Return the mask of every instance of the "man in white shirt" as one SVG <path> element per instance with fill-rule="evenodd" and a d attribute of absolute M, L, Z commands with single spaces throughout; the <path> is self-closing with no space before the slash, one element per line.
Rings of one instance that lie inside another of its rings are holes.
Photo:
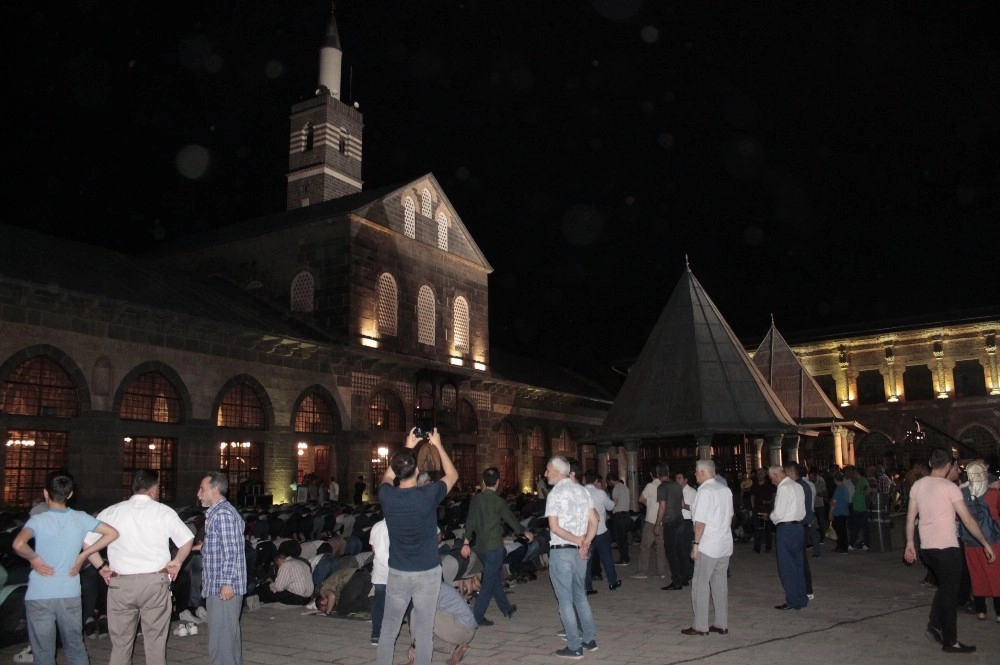
<path fill-rule="evenodd" d="M 611 536 L 617 546 L 619 554 L 619 565 L 626 566 L 630 564 L 629 541 L 631 537 L 632 520 L 630 514 L 631 495 L 623 480 L 615 473 L 608 473 L 607 482 L 611 490 L 611 497 L 614 504 L 611 521 Z"/>
<path fill-rule="evenodd" d="M 644 579 L 649 576 L 665 578 L 667 569 L 667 562 L 662 541 L 655 532 L 656 519 L 659 506 L 657 498 L 657 488 L 661 482 L 656 475 L 656 466 L 650 472 L 651 480 L 643 489 L 638 502 L 645 507 L 645 513 L 643 527 L 639 549 L 639 571 L 631 577 L 638 579 Z M 650 560 L 651 554 L 655 555 L 656 563 L 655 571 Z"/>
<path fill-rule="evenodd" d="M 675 476 L 675 481 L 681 489 L 683 498 L 682 509 L 682 520 L 677 539 L 678 556 L 681 566 L 682 585 L 686 586 L 691 582 L 694 566 L 690 555 L 692 542 L 695 538 L 690 507 L 693 503 L 697 492 L 695 488 L 691 487 L 685 474 L 678 472 Z"/>
<path fill-rule="evenodd" d="M 690 547 L 690 557 L 694 562 L 694 572 L 692 580 L 692 601 L 694 612 L 694 624 L 681 632 L 686 635 L 706 635 L 710 632 L 726 635 L 728 631 L 728 570 L 730 558 L 733 552 L 733 542 L 731 526 L 734 512 L 733 507 L 732 493 L 728 486 L 713 480 L 715 476 L 715 463 L 710 460 L 698 460 L 695 473 L 699 486 L 691 505 L 691 512 L 694 525 L 694 539 Z M 710 625 L 708 621 L 710 597 L 715 609 L 715 622 Z"/>
<path fill-rule="evenodd" d="M 142 620 L 146 665 L 166 665 L 166 645 L 171 619 L 170 585 L 190 552 L 193 544 L 193 534 L 173 509 L 159 502 L 159 474 L 156 470 L 141 469 L 134 472 L 132 485 L 133 497 L 102 510 L 97 519 L 118 529 L 120 537 L 108 546 L 108 563 L 103 562 L 98 552 L 88 559 L 97 568 L 108 585 L 108 627 L 112 646 L 109 665 L 130 665 L 138 623 Z M 172 541 L 178 550 L 172 559 L 167 541 Z M 86 543 L 98 539 L 98 534 L 89 534 Z"/>
<path fill-rule="evenodd" d="M 786 475 L 782 466 L 770 466 L 769 473 L 772 482 L 776 487 L 775 503 L 770 516 L 771 521 L 775 524 L 778 572 L 785 594 L 785 602 L 774 607 L 779 610 L 800 610 L 808 605 L 804 565 L 804 534 L 803 521 L 805 517 L 805 495 L 801 486 Z"/>
<path fill-rule="evenodd" d="M 611 537 L 606 525 L 607 511 L 612 509 L 614 505 L 607 493 L 603 488 L 603 482 L 595 470 L 588 470 L 584 475 L 585 486 L 594 501 L 594 507 L 598 514 L 598 522 L 596 534 L 592 544 L 585 577 L 585 583 L 588 595 L 596 594 L 597 590 L 593 588 L 592 579 L 593 557 L 600 557 L 601 564 L 606 572 L 609 590 L 613 591 L 621 587 L 621 581 L 617 576 L 611 550 Z"/>

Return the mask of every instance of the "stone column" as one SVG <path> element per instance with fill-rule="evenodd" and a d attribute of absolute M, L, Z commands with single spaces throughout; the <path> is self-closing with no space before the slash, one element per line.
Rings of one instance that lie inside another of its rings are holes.
<path fill-rule="evenodd" d="M 845 456 L 844 439 L 844 434 L 847 429 L 842 426 L 836 425 L 831 428 L 831 432 L 833 437 L 833 441 L 834 461 L 836 465 L 842 469 L 844 465 Z"/>
<path fill-rule="evenodd" d="M 855 432 L 852 430 L 847 430 L 846 435 L 846 439 L 848 454 L 849 464 L 856 465 L 855 448 Z"/>
<path fill-rule="evenodd" d="M 608 462 L 611 445 L 610 443 L 597 443 L 597 450 L 598 473 L 602 478 L 606 478 L 609 468 Z"/>
<path fill-rule="evenodd" d="M 786 435 L 783 436 L 783 445 L 782 443 L 783 456 L 782 463 L 789 462 L 799 462 L 799 445 L 800 441 L 798 435 Z"/>
<path fill-rule="evenodd" d="M 625 440 L 626 462 L 626 469 L 625 476 L 630 493 L 630 510 L 634 508 L 638 503 L 639 494 L 641 490 L 638 487 L 639 482 L 637 465 L 639 444 L 639 440 Z"/>
<path fill-rule="evenodd" d="M 765 440 L 762 438 L 755 438 L 753 441 L 755 448 L 755 468 L 760 468 L 764 467 L 764 462 L 763 451 Z"/>
<path fill-rule="evenodd" d="M 782 444 L 783 434 L 772 434 L 767 436 L 768 452 L 768 457 L 767 462 L 768 466 L 782 465 Z"/>
<path fill-rule="evenodd" d="M 997 350 L 995 333 L 991 332 L 986 335 L 985 344 L 985 351 L 987 355 L 985 367 L 989 373 L 990 380 L 989 391 L 989 395 L 1000 395 L 1000 376 L 998 376 Z"/>
<path fill-rule="evenodd" d="M 696 437 L 696 441 L 698 453 L 698 460 L 711 460 L 712 435 L 700 435 Z"/>

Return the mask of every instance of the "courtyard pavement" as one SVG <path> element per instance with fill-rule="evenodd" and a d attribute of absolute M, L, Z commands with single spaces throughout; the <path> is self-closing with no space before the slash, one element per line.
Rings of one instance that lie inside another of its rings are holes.
<path fill-rule="evenodd" d="M 647 665 L 690 663 L 732 664 L 802 662 L 903 664 L 955 662 L 996 665 L 1000 660 L 1000 626 L 992 615 L 984 622 L 965 612 L 959 614 L 959 640 L 979 646 L 973 655 L 947 655 L 923 636 L 933 591 L 920 585 L 925 572 L 919 564 L 909 567 L 902 563 L 901 524 L 898 519 L 893 530 L 893 550 L 886 553 L 864 552 L 836 554 L 828 547 L 821 558 L 810 558 L 816 597 L 804 611 L 776 611 L 772 606 L 784 602 L 773 554 L 755 554 L 750 544 L 737 544 L 731 563 L 730 596 L 730 634 L 686 637 L 678 632 L 692 624 L 690 591 L 661 591 L 666 582 L 659 578 L 631 579 L 638 566 L 616 567 L 625 584 L 612 593 L 604 582 L 594 581 L 599 593 L 590 597 L 598 630 L 599 650 L 586 653 L 583 662 Z M 260 610 L 243 613 L 244 660 L 251 665 L 358 665 L 375 663 L 375 648 L 369 645 L 370 623 L 302 614 L 303 609 L 266 605 Z M 508 593 L 519 609 L 511 620 L 502 618 L 494 605 L 487 615 L 497 624 L 480 628 L 463 663 L 471 665 L 569 662 L 551 655 L 566 644 L 554 634 L 559 626 L 557 607 L 545 570 L 538 573 L 538 580 L 517 586 Z M 205 663 L 207 659 L 207 630 L 203 626 L 199 636 L 169 638 L 168 663 Z M 107 663 L 109 654 L 108 638 L 87 639 L 92 664 Z M 6 662 L 23 647 L 11 646 L 0 650 L 0 659 Z M 398 641 L 395 663 L 406 662 L 404 638 Z M 141 640 L 137 642 L 135 663 L 144 663 Z M 435 653 L 434 663 L 443 663 L 448 656 Z"/>

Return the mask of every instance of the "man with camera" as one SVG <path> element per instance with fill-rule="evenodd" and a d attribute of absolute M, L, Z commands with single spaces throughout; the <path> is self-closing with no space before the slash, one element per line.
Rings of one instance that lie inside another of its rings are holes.
<path fill-rule="evenodd" d="M 413 428 L 407 437 L 404 449 L 393 455 L 377 492 L 389 533 L 389 553 L 385 608 L 377 652 L 377 665 L 392 665 L 395 645 L 403 617 L 411 600 L 413 604 L 410 625 L 415 647 L 416 665 L 430 665 L 433 651 L 433 630 L 441 578 L 440 560 L 437 548 L 437 507 L 458 480 L 458 473 L 443 446 L 437 429 L 425 437 L 418 428 Z M 440 480 L 420 486 L 416 481 L 420 471 L 414 449 L 425 439 L 436 450 L 441 459 L 444 475 Z"/>

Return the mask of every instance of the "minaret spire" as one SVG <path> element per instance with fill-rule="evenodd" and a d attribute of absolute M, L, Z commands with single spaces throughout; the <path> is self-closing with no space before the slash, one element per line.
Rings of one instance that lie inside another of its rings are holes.
<path fill-rule="evenodd" d="M 335 14 L 335 2 L 331 2 L 331 12 L 320 53 L 319 81 L 320 91 L 325 87 L 336 100 L 341 98 L 342 52 Z"/>

